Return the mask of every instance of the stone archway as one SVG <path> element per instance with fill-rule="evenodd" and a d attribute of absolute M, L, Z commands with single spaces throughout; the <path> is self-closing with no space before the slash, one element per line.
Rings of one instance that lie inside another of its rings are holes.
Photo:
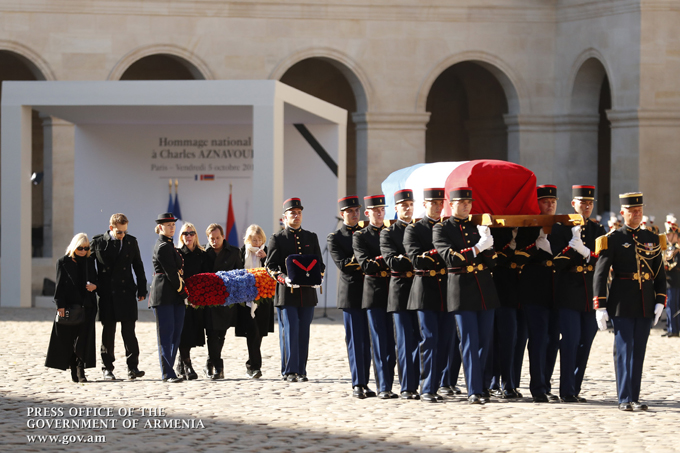
<path fill-rule="evenodd" d="M 120 80 L 201 80 L 205 79 L 198 69 L 185 59 L 171 54 L 154 54 L 142 58 L 131 64 L 121 75 Z"/>

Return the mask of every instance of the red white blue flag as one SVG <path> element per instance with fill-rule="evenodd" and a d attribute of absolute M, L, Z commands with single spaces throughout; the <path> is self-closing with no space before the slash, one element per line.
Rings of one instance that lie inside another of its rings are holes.
<path fill-rule="evenodd" d="M 231 189 L 231 184 L 230 186 L 230 191 L 228 209 L 226 227 L 226 231 L 227 241 L 231 246 L 239 247 L 239 239 L 237 231 L 234 212 L 233 207 Z"/>

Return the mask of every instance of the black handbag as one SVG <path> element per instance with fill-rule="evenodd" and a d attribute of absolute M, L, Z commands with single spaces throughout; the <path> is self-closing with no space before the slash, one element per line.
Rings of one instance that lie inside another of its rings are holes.
<path fill-rule="evenodd" d="M 65 326 L 77 326 L 85 322 L 85 307 L 78 305 L 73 305 L 65 309 L 65 314 L 62 318 L 57 311 L 55 321 L 58 325 Z"/>

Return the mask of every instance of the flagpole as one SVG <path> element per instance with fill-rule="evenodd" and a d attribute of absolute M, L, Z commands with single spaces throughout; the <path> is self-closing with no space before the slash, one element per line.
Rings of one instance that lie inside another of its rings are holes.
<path fill-rule="evenodd" d="M 172 179 L 169 179 L 169 194 L 172 195 Z"/>

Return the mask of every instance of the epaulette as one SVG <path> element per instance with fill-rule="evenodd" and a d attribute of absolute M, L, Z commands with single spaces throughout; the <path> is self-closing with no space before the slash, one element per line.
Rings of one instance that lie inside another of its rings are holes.
<path fill-rule="evenodd" d="M 599 255 L 600 254 L 602 250 L 607 250 L 608 248 L 608 235 L 604 235 L 599 237 L 596 239 L 596 244 L 595 253 Z"/>
<path fill-rule="evenodd" d="M 659 235 L 659 240 L 660 248 L 661 250 L 665 250 L 667 247 L 667 238 L 665 233 Z"/>

